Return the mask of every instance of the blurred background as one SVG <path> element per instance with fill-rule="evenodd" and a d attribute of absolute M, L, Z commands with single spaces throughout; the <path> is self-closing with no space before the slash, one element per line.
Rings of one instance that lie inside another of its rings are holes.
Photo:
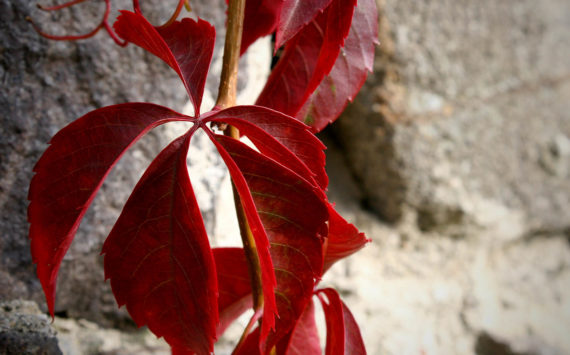
<path fill-rule="evenodd" d="M 329 196 L 343 216 L 373 239 L 363 250 L 332 268 L 322 282 L 337 288 L 359 322 L 369 354 L 499 354 L 570 354 L 570 2 L 566 0 L 377 0 L 380 23 L 375 68 L 359 95 L 338 121 L 319 135 L 328 147 Z M 133 147 L 111 174 L 86 215 L 60 271 L 54 324 L 47 318 L 44 298 L 29 255 L 26 214 L 28 185 L 35 165 L 51 136 L 70 121 L 96 108 L 128 101 L 149 101 L 182 110 L 187 106 L 185 91 L 175 74 L 160 61 L 132 45 L 121 49 L 103 34 L 81 42 L 54 42 L 39 37 L 24 19 L 30 15 L 50 34 L 86 33 L 99 22 L 104 3 L 92 2 L 53 14 L 40 13 L 32 1 L 0 0 L 0 354 L 168 354 L 167 346 L 143 329 L 138 331 L 124 310 L 117 308 L 108 283 L 103 282 L 101 246 L 138 178 L 159 150 L 185 129 L 173 124 L 153 131 Z M 214 245 L 239 244 L 227 172 L 205 137 L 196 136 L 189 154 L 190 175 Z M 270 39 L 259 40 L 241 61 L 238 101 L 252 104 L 271 67 Z M 192 0 L 193 13 L 215 24 L 218 40 L 204 101 L 205 110 L 211 108 L 216 96 L 224 35 L 225 1 Z M 143 11 L 156 24 L 168 18 L 176 1 L 142 1 Z M 220 343 L 216 353 L 225 354 L 240 331 L 238 323 Z M 129 8 L 130 0 L 113 2 L 114 9 Z"/>

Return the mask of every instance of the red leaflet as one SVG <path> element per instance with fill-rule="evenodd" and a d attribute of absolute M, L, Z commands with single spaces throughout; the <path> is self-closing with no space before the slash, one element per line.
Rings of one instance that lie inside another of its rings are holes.
<path fill-rule="evenodd" d="M 357 355 L 365 355 L 366 352 L 359 328 L 355 320 L 350 311 L 340 299 L 336 290 L 329 288 L 316 291 L 322 305 L 325 315 L 327 327 L 327 334 L 325 355 L 342 355 L 346 354 Z"/>
<path fill-rule="evenodd" d="M 151 164 L 135 188 L 103 247 L 105 275 L 111 282 L 112 289 L 119 306 L 125 305 L 138 326 L 146 325 L 159 337 L 163 336 L 170 345 L 177 348 L 191 350 L 200 354 L 212 353 L 216 334 L 216 326 L 218 321 L 217 286 L 215 265 L 201 216 L 188 175 L 186 159 L 191 136 L 198 126 L 194 126 L 191 131 L 168 145 Z"/>
<path fill-rule="evenodd" d="M 314 281 L 320 277 L 322 270 L 322 237 L 327 236 L 326 224 L 328 213 L 321 191 L 296 174 L 251 149 L 241 142 L 222 136 L 216 136 L 219 143 L 230 154 L 231 158 L 245 178 L 271 245 L 270 251 L 277 281 L 275 292 L 279 317 L 276 321 L 275 331 L 270 333 L 264 346 L 267 353 L 274 345 L 292 329 L 312 296 Z M 265 328 L 262 322 L 261 341 L 265 340 Z"/>
<path fill-rule="evenodd" d="M 317 26 L 321 27 L 325 17 L 322 13 L 317 19 L 307 26 L 294 38 L 289 42 L 277 64 L 273 69 L 269 77 L 267 82 L 257 100 L 256 105 L 268 107 L 289 115 L 294 116 L 302 106 L 304 102 L 303 100 L 308 84 L 311 80 L 319 53 L 320 45 L 323 40 L 322 33 Z"/>
<path fill-rule="evenodd" d="M 171 355 L 194 355 L 197 354 L 193 351 L 182 348 L 176 347 L 171 347 Z"/>
<path fill-rule="evenodd" d="M 140 14 L 126 11 L 122 11 L 114 25 L 114 29 L 120 37 L 141 47 L 160 58 L 176 71 L 182 80 L 195 108 L 195 116 L 198 116 L 207 74 L 212 57 L 215 39 L 215 29 L 207 22 L 200 19 L 196 21 L 186 18 L 181 21 L 176 21 L 165 27 L 155 28 Z"/>
<path fill-rule="evenodd" d="M 299 32 L 299 30 L 311 21 L 331 3 L 331 0 L 285 0 L 283 6 L 279 19 L 279 24 L 277 29 L 275 49 L 279 48 Z"/>
<path fill-rule="evenodd" d="M 315 318 L 314 306 L 311 300 L 307 305 L 298 321 L 297 321 L 293 330 L 283 338 L 275 347 L 275 355 L 318 355 L 322 354 Z M 257 355 L 261 354 L 259 347 L 259 326 L 248 335 L 248 336 L 240 348 L 235 350 L 233 355 Z"/>
<path fill-rule="evenodd" d="M 273 70 L 266 85 L 258 98 L 256 104 L 274 109 L 294 117 L 325 76 L 329 73 L 337 57 L 350 28 L 356 0 L 332 0 L 328 8 L 306 26 L 293 38 L 287 44 L 282 57 Z"/>
<path fill-rule="evenodd" d="M 315 318 L 314 306 L 313 301 L 309 302 L 290 335 L 282 340 L 277 346 L 277 354 L 298 355 L 321 355 L 322 353 Z"/>
<path fill-rule="evenodd" d="M 206 131 L 222 157 L 230 173 L 233 182 L 239 194 L 249 226 L 254 237 L 260 262 L 261 274 L 264 302 L 264 308 L 262 321 L 263 327 L 262 332 L 265 336 L 275 324 L 275 315 L 277 312 L 274 289 L 276 284 L 275 275 L 273 271 L 273 264 L 269 250 L 269 243 L 266 232 L 262 224 L 254 203 L 251 192 L 242 173 L 230 154 L 223 145 L 217 140 L 230 141 L 244 145 L 236 140 L 222 136 L 214 136 L 212 132 Z M 266 172 L 259 172 L 263 174 Z"/>
<path fill-rule="evenodd" d="M 35 175 L 31 183 L 28 198 L 31 202 L 28 209 L 28 219 L 31 224 L 30 231 L 32 257 L 37 266 L 37 272 L 46 296 L 49 311 L 53 316 L 54 308 L 56 279 L 60 264 L 72 241 L 80 221 L 105 177 L 126 149 L 151 128 L 163 123 L 176 120 L 188 120 L 188 117 L 163 107 L 153 104 L 131 103 L 102 108 L 89 113 L 65 127 L 52 138 L 50 145 L 34 168 Z"/>
<path fill-rule="evenodd" d="M 310 132 L 307 126 L 279 112 L 259 106 L 237 106 L 217 112 L 205 121 L 224 122 L 235 126 L 239 129 L 241 134 L 247 136 L 256 146 L 261 153 L 275 160 L 291 169 L 309 181 L 313 181 L 324 190 L 328 184 L 328 178 L 324 169 L 325 163 L 324 144 Z"/>
<path fill-rule="evenodd" d="M 242 345 L 232 351 L 232 355 L 260 355 L 261 353 L 259 348 L 260 338 L 260 328 L 256 327 L 246 338 Z M 280 353 L 276 355 L 281 355 Z"/>
<path fill-rule="evenodd" d="M 278 19 L 284 0 L 246 0 L 244 19 L 242 39 L 240 51 L 240 56 L 246 51 L 248 47 L 258 39 L 274 32 L 277 27 Z"/>
<path fill-rule="evenodd" d="M 220 318 L 220 322 L 217 328 L 217 333 L 218 337 L 222 335 L 225 330 L 235 319 L 252 306 L 250 278 L 244 252 L 242 248 L 214 248 L 213 253 L 215 261 L 218 281 L 219 295 L 218 303 Z"/>
<path fill-rule="evenodd" d="M 319 86 L 295 117 L 311 126 L 314 132 L 319 132 L 328 124 L 334 121 L 344 109 L 348 100 L 352 101 L 364 83 L 368 72 L 373 70 L 374 47 L 377 42 L 377 28 L 378 24 L 376 4 L 374 0 L 359 0 L 348 36 L 342 49 L 329 75 L 325 77 Z"/>
<path fill-rule="evenodd" d="M 333 0 L 327 9 L 327 18 L 323 42 L 314 73 L 308 85 L 304 100 L 304 102 L 318 86 L 324 77 L 329 73 L 335 62 L 339 54 L 340 49 L 344 44 L 345 38 L 347 38 L 351 25 L 356 4 L 356 0 Z"/>
<path fill-rule="evenodd" d="M 336 212 L 331 204 L 329 204 L 329 213 L 330 217 L 329 222 L 329 231 L 325 249 L 324 272 L 326 272 L 335 262 L 352 254 L 364 247 L 366 243 L 370 241 L 365 235 L 357 230 L 355 226 L 347 222 Z"/>

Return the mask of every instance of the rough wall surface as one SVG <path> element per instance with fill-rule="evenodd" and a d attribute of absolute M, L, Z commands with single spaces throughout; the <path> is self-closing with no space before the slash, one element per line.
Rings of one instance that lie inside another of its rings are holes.
<path fill-rule="evenodd" d="M 344 289 L 348 304 L 353 305 L 371 354 L 570 354 L 570 310 L 570 60 L 570 2 L 562 0 L 534 1 L 449 1 L 379 0 L 381 19 L 375 71 L 355 101 L 330 132 L 346 153 L 330 163 L 331 197 L 373 241 L 372 245 L 328 275 L 327 281 Z M 351 176 L 344 175 L 339 167 L 344 159 Z M 358 200 L 369 212 L 358 211 Z M 352 188 L 347 188 L 352 177 L 356 180 Z M 378 215 L 389 225 L 377 222 Z"/>
<path fill-rule="evenodd" d="M 56 333 L 49 323 L 48 317 L 41 313 L 37 305 L 30 301 L 14 300 L 7 302 L 0 302 L 0 353 L 6 355 L 61 355 L 62 353 L 59 347 Z"/>
<path fill-rule="evenodd" d="M 489 209 L 501 209 L 506 214 L 524 219 L 525 228 L 537 230 L 561 230 L 569 225 L 570 215 L 570 99 L 569 31 L 570 5 L 565 1 L 411 1 L 381 1 L 382 20 L 375 74 L 337 127 L 338 135 L 346 148 L 355 174 L 362 182 L 369 206 L 389 221 L 397 221 L 407 204 L 419 212 L 418 223 L 423 230 L 469 223 L 486 227 L 494 221 L 489 221 Z"/>
<path fill-rule="evenodd" d="M 323 281 L 338 288 L 360 323 L 369 354 L 570 354 L 570 249 L 568 241 L 570 182 L 570 64 L 570 4 L 564 0 L 449 1 L 377 0 L 381 11 L 380 40 L 374 74 L 347 113 L 329 132 L 342 149 L 335 148 L 335 141 L 327 142 L 332 199 L 342 212 L 374 241 L 356 256 L 334 266 Z M 165 65 L 134 47 L 118 48 L 101 34 L 96 39 L 74 43 L 51 42 L 39 38 L 25 21 L 25 16 L 44 19 L 41 26 L 52 33 L 82 32 L 97 20 L 101 4 L 91 1 L 72 11 L 47 17 L 34 10 L 31 2 L 0 0 L 0 300 L 9 305 L 12 319 L 40 319 L 39 333 L 30 335 L 53 343 L 53 330 L 43 327 L 45 320 L 32 305 L 13 307 L 16 298 L 34 300 L 44 309 L 43 296 L 30 259 L 26 217 L 27 190 L 33 166 L 56 131 L 79 116 L 100 106 L 129 101 L 152 101 L 181 111 L 187 101 L 181 84 Z M 117 309 L 108 285 L 104 284 L 100 248 L 137 179 L 157 152 L 184 128 L 170 126 L 144 138 L 115 168 L 87 215 L 62 266 L 56 306 L 62 317 L 55 320 L 60 351 L 71 354 L 94 352 L 169 353 L 164 343 L 156 342 L 145 333 L 124 334 L 101 326 L 128 326 L 128 317 Z M 228 178 L 206 137 L 195 136 L 189 155 L 190 176 L 214 243 L 234 244 L 238 230 L 227 222 L 233 211 Z M 245 59 L 240 70 L 241 103 L 250 103 L 268 71 L 267 40 L 257 53 Z M 195 12 L 223 29 L 225 0 L 191 1 Z M 205 109 L 214 102 L 221 59 L 214 60 L 204 100 Z M 157 23 L 168 15 L 166 2 L 147 1 L 145 10 Z M 223 31 L 218 30 L 216 53 L 220 53 Z M 13 329 L 2 324 L 0 339 Z"/>

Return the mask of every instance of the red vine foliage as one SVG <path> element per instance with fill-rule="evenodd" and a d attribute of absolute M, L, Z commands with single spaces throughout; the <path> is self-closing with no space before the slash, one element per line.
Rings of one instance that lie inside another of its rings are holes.
<path fill-rule="evenodd" d="M 87 35 L 58 37 L 42 34 L 53 39 L 84 39 L 104 28 L 119 45 L 131 43 L 143 48 L 168 64 L 180 76 L 195 110 L 192 117 L 152 103 L 129 103 L 100 108 L 81 117 L 58 132 L 35 167 L 29 193 L 29 218 L 32 256 L 53 317 L 56 282 L 60 264 L 72 241 L 82 218 L 106 176 L 125 151 L 149 130 L 166 122 L 181 121 L 193 123 L 192 128 L 165 148 L 150 165 L 134 189 L 103 247 L 105 273 L 119 306 L 125 306 L 138 326 L 147 325 L 157 336 L 165 338 L 176 354 L 207 354 L 212 352 L 214 343 L 234 320 L 253 305 L 248 261 L 242 248 L 211 248 L 188 174 L 186 158 L 193 134 L 200 129 L 205 131 L 227 166 L 241 203 L 257 249 L 263 296 L 263 310 L 256 313 L 234 354 L 321 354 L 314 314 L 314 298 L 322 304 L 326 320 L 326 354 L 364 354 L 365 349 L 357 324 L 335 290 L 317 288 L 322 275 L 335 262 L 354 253 L 366 244 L 367 238 L 339 215 L 328 201 L 325 193 L 328 181 L 325 169 L 324 145 L 313 135 L 335 119 L 359 90 L 372 66 L 377 33 L 377 14 L 374 0 L 315 0 L 246 0 L 242 53 L 259 37 L 276 33 L 276 50 L 283 46 L 283 54 L 254 105 L 214 109 L 202 115 L 199 111 L 207 73 L 213 55 L 215 29 L 205 20 L 176 19 L 187 0 L 180 0 L 171 19 L 161 26 L 155 27 L 146 20 L 135 0 L 133 12 L 123 10 L 111 29 L 108 23 L 110 3 L 106 0 L 106 10 L 101 24 Z M 209 124 L 234 126 L 258 148 L 254 150 L 237 139 L 215 133 Z M 76 0 L 45 10 L 57 10 L 83 2 Z"/>

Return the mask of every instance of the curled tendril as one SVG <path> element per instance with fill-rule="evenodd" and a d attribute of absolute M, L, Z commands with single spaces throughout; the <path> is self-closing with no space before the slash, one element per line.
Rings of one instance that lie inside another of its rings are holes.
<path fill-rule="evenodd" d="M 127 42 L 120 39 L 112 29 L 108 21 L 111 9 L 110 0 L 105 0 L 105 13 L 100 23 L 91 31 L 82 35 L 72 35 L 62 36 L 52 35 L 42 31 L 30 17 L 26 18 L 32 25 L 36 31 L 43 37 L 54 40 L 61 40 L 68 41 L 84 39 L 92 37 L 99 32 L 99 30 L 104 29 L 115 42 L 120 46 L 126 46 Z M 179 0 L 176 9 L 168 21 L 159 27 L 160 28 L 166 27 L 174 22 L 179 15 L 183 6 L 189 11 L 191 11 L 189 0 Z M 89 0 L 72 0 L 60 5 L 50 6 L 37 5 L 39 9 L 46 11 L 56 11 L 82 3 Z M 142 14 L 138 0 L 133 0 L 133 8 L 136 13 Z"/>
<path fill-rule="evenodd" d="M 73 0 L 75 1 L 70 1 L 66 3 L 59 5 L 52 6 L 50 7 L 39 4 L 37 4 L 37 7 L 45 11 L 52 11 L 59 10 L 64 8 L 73 6 L 80 3 L 87 1 L 85 0 Z"/>
<path fill-rule="evenodd" d="M 183 6 L 185 7 L 187 11 L 191 12 L 191 6 L 190 8 L 189 0 L 179 0 L 178 4 L 173 14 L 169 20 L 164 24 L 159 27 L 165 27 L 171 24 L 176 20 L 180 13 Z"/>
<path fill-rule="evenodd" d="M 32 19 L 28 17 L 27 19 L 38 33 L 43 37 L 54 40 L 59 40 L 68 41 L 84 39 L 92 37 L 100 31 L 98 30 L 105 29 L 114 42 L 120 46 L 126 46 L 127 42 L 120 39 L 113 31 L 108 21 L 111 9 L 110 0 L 105 0 L 105 12 L 101 21 L 92 31 L 82 35 L 76 35 L 58 36 L 49 34 L 44 32 L 34 23 Z M 70 7 L 84 2 L 88 0 L 73 0 L 60 5 L 48 7 L 38 4 L 38 8 L 45 11 L 55 11 Z"/>
<path fill-rule="evenodd" d="M 189 0 L 179 0 L 176 8 L 170 19 L 166 21 L 163 25 L 159 26 L 158 27 L 158 28 L 162 28 L 166 27 L 171 24 L 176 20 L 179 15 L 181 11 L 183 6 L 185 7 L 187 11 L 191 11 Z M 133 0 L 133 7 L 135 12 L 141 14 L 142 16 L 142 12 L 139 5 L 139 1 L 137 0 Z M 78 0 L 81 1 L 83 0 Z"/>

